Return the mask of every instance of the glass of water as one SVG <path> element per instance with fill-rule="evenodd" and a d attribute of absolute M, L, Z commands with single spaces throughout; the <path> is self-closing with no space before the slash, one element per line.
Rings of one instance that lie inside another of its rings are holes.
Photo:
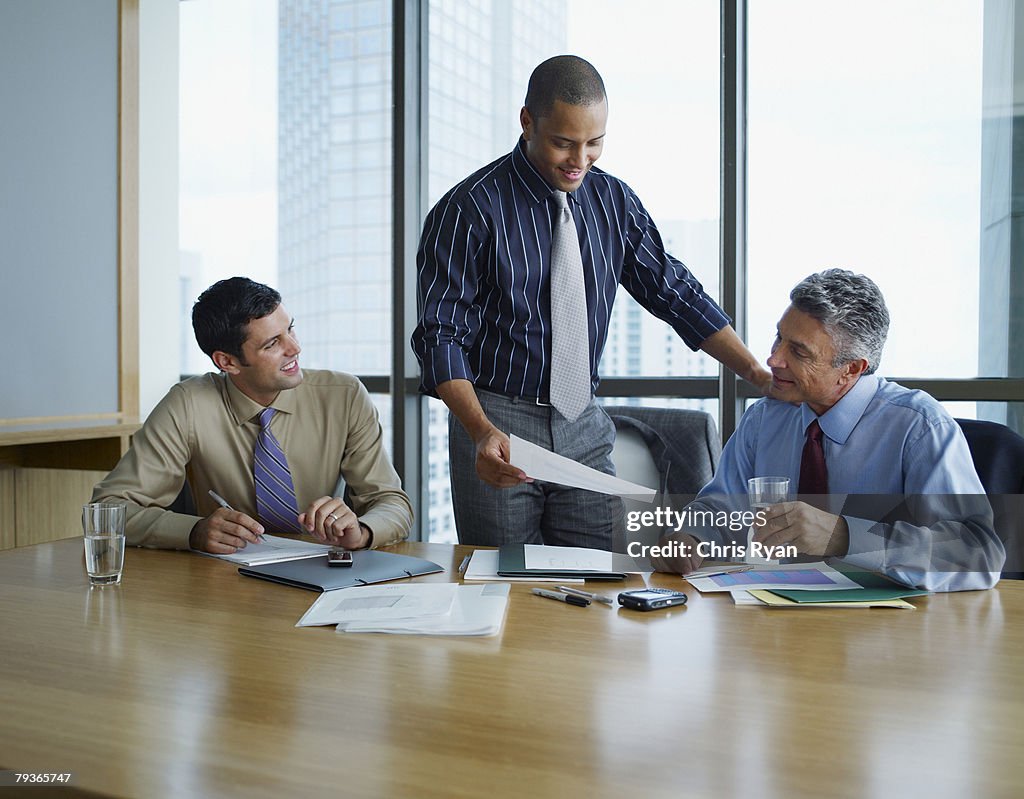
<path fill-rule="evenodd" d="M 755 477 L 747 480 L 748 498 L 751 509 L 755 514 L 766 510 L 771 506 L 787 501 L 789 497 L 789 477 Z M 747 546 L 747 562 L 766 564 L 776 564 L 776 560 L 761 557 L 752 553 L 756 523 L 749 528 Z"/>
<path fill-rule="evenodd" d="M 86 567 L 91 586 L 116 585 L 121 581 L 125 543 L 125 530 L 126 508 L 125 504 L 112 502 L 97 502 L 83 505 L 83 527 Z"/>

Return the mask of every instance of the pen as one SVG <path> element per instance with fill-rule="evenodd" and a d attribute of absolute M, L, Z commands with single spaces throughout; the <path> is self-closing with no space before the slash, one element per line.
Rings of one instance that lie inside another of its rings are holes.
<path fill-rule="evenodd" d="M 565 603 L 582 607 L 589 606 L 590 600 L 586 598 L 570 594 L 563 594 L 537 588 L 533 588 L 532 593 L 539 596 L 559 601 Z"/>
<path fill-rule="evenodd" d="M 558 585 L 558 590 L 567 594 L 580 597 L 610 605 L 614 604 L 613 599 L 606 595 L 597 594 L 570 587 Z"/>
<path fill-rule="evenodd" d="M 465 556 L 460 565 L 458 570 L 460 574 L 465 572 L 470 560 L 470 556 Z"/>
<path fill-rule="evenodd" d="M 207 493 L 223 508 L 229 510 L 234 510 L 234 508 L 221 496 L 211 489 Z M 260 540 L 264 540 L 262 533 L 257 535 Z"/>

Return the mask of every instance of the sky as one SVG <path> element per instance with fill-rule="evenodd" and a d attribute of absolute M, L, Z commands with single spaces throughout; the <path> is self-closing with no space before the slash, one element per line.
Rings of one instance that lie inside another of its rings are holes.
<path fill-rule="evenodd" d="M 982 4 L 972 0 L 872 0 L 824 5 L 814 0 L 751 0 L 749 14 L 748 276 L 750 296 L 748 337 L 752 351 L 764 358 L 792 285 L 810 272 L 838 265 L 873 276 L 888 299 L 894 323 L 881 371 L 899 376 L 973 376 L 977 373 L 978 275 L 980 217 Z M 276 0 L 195 0 L 181 4 L 181 247 L 203 253 L 202 286 L 222 276 L 241 273 L 276 281 Z M 629 182 L 657 221 L 717 219 L 719 212 L 719 9 L 716 0 L 633 0 L 626 15 L 616 0 L 569 0 L 568 48 L 592 61 L 606 79 L 610 108 L 607 142 L 600 166 Z"/>

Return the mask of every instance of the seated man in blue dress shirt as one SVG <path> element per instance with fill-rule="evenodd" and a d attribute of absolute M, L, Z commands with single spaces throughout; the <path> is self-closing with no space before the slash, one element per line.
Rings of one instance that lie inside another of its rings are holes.
<path fill-rule="evenodd" d="M 857 567 L 881 572 L 905 584 L 937 591 L 984 589 L 996 584 L 1006 554 L 993 529 L 991 512 L 959 424 L 927 393 L 901 387 L 875 374 L 888 331 L 889 317 L 882 293 L 870 278 L 835 268 L 805 278 L 790 294 L 791 303 L 780 320 L 768 365 L 773 373 L 770 394 L 750 407 L 725 447 L 716 475 L 686 510 L 737 508 L 746 497 L 749 477 L 784 476 L 806 501 L 783 502 L 768 509 L 753 538 L 766 547 L 785 547 L 801 556 L 838 557 Z M 689 533 L 677 533 L 662 541 L 666 557 L 654 558 L 655 569 L 685 574 L 698 567 L 713 541 L 729 552 L 728 533 L 718 527 L 689 527 Z M 849 509 L 871 505 L 871 497 L 890 509 L 900 505 L 902 516 L 863 516 Z"/>

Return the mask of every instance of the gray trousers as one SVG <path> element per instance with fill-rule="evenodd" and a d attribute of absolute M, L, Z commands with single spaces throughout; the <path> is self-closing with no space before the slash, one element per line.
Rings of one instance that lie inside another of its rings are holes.
<path fill-rule="evenodd" d="M 618 497 L 542 482 L 526 483 L 510 488 L 493 488 L 477 476 L 475 445 L 458 420 L 449 414 L 449 447 L 452 496 L 459 543 L 483 546 L 498 546 L 509 543 L 525 543 L 612 549 L 613 531 L 622 524 L 623 505 Z M 614 425 L 604 410 L 593 401 L 576 421 L 570 422 L 551 406 L 539 406 L 528 400 L 510 398 L 478 389 L 477 394 L 484 412 L 497 428 L 608 474 L 616 473 L 610 457 L 615 435 Z"/>

